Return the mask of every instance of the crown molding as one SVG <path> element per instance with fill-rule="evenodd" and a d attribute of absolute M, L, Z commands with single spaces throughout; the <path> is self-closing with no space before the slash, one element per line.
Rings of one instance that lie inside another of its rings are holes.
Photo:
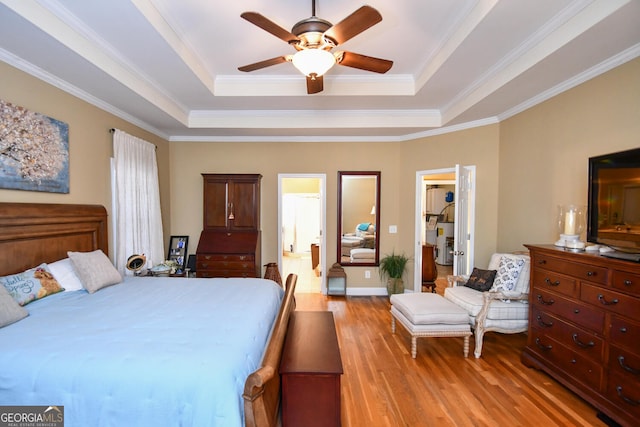
<path fill-rule="evenodd" d="M 126 121 L 159 137 L 169 140 L 170 136 L 141 120 L 84 91 L 69 83 L 14 55 L 4 49 L 0 48 L 0 60 L 24 72 L 57 88 L 94 106 Z"/>

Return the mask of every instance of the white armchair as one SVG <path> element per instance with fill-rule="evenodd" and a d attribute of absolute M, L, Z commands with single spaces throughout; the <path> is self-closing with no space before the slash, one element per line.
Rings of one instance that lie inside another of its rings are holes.
<path fill-rule="evenodd" d="M 464 286 L 469 277 L 455 276 L 447 276 L 448 286 L 445 290 L 444 297 L 467 311 L 469 315 L 469 321 L 475 335 L 475 349 L 474 354 L 477 359 L 481 356 L 484 333 L 491 331 L 503 333 L 517 333 L 526 331 L 528 327 L 528 317 L 529 311 L 528 302 L 530 267 L 530 259 L 528 255 L 522 254 L 507 254 L 497 253 L 492 256 L 487 270 L 496 270 L 496 277 L 490 291 L 481 291 Z"/>

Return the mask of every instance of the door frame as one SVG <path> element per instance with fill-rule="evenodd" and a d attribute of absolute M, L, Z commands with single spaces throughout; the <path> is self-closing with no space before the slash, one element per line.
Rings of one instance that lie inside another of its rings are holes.
<path fill-rule="evenodd" d="M 413 292 L 422 292 L 422 281 L 421 277 L 422 271 L 422 242 L 424 238 L 422 235 L 422 207 L 424 203 L 423 197 L 427 197 L 423 193 L 423 180 L 425 176 L 448 174 L 456 174 L 455 179 L 455 185 L 456 201 L 458 192 L 459 178 L 457 171 L 459 165 L 449 168 L 416 171 L 415 198 L 415 226 L 414 271 L 414 287 Z M 472 168 L 474 172 L 471 175 L 471 192 L 475 195 L 475 166 L 460 166 L 466 168 Z M 466 210 L 470 217 L 466 219 L 470 224 L 475 224 L 475 209 Z M 472 228 L 469 235 L 469 246 L 473 249 L 474 246 L 474 234 Z M 468 264 L 473 265 L 473 250 L 471 250 L 464 255 L 468 258 Z M 454 252 L 454 275 L 457 263 L 456 256 L 459 256 Z M 459 213 L 456 207 L 456 222 Z"/>
<path fill-rule="evenodd" d="M 283 266 L 283 243 L 282 239 L 283 229 L 283 224 L 282 220 L 283 212 L 283 202 L 282 183 L 283 179 L 298 178 L 302 179 L 307 178 L 319 179 L 320 183 L 320 224 L 321 228 L 320 233 L 320 250 L 321 292 L 323 295 L 327 295 L 326 282 L 326 253 L 327 246 L 326 241 L 326 174 L 282 173 L 278 175 L 278 265 Z"/>

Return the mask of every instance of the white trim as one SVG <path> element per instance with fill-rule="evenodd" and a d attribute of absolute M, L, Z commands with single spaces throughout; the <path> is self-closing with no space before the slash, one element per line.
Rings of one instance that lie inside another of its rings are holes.
<path fill-rule="evenodd" d="M 347 287 L 347 296 L 386 296 L 388 295 L 386 287 Z"/>

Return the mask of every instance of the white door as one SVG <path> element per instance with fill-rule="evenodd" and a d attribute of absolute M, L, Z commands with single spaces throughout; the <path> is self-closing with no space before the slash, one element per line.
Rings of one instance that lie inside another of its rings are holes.
<path fill-rule="evenodd" d="M 475 202 L 475 190 L 474 186 L 475 178 L 475 166 L 464 166 L 456 165 L 455 217 L 454 240 L 454 248 L 453 275 L 469 275 L 473 267 L 474 258 L 473 249 L 474 234 Z"/>

